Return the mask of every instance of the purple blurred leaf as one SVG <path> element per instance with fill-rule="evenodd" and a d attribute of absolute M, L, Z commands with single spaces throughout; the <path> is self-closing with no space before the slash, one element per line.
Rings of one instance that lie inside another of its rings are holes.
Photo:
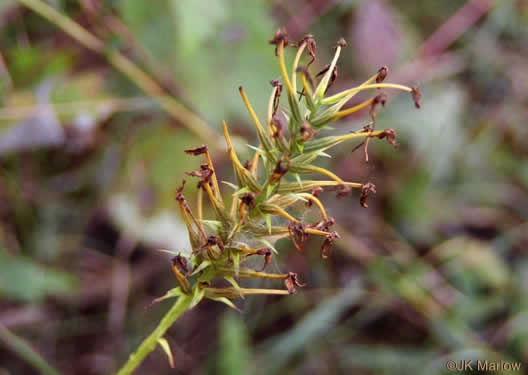
<path fill-rule="evenodd" d="M 65 139 L 65 135 L 64 130 L 59 122 L 53 109 L 50 104 L 49 96 L 53 83 L 48 80 L 39 86 L 36 93 L 37 101 L 39 105 L 31 117 L 23 121 L 13 124 L 5 131 L 0 134 L 0 155 L 39 148 L 59 145 L 64 143 Z"/>
<path fill-rule="evenodd" d="M 393 14 L 393 11 L 388 3 L 383 0 L 370 0 L 364 2 L 357 10 L 355 21 L 350 30 L 350 39 L 354 45 L 352 49 L 357 57 L 362 69 L 366 71 L 371 72 L 384 65 L 392 66 L 396 59 L 400 48 L 401 34 L 399 26 Z"/>

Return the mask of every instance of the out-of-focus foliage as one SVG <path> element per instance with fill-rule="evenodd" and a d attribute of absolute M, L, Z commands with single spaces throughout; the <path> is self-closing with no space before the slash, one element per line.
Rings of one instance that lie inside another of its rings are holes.
<path fill-rule="evenodd" d="M 241 374 L 253 372 L 253 368 L 250 372 L 251 350 L 246 326 L 240 316 L 236 316 L 232 314 L 225 314 L 221 322 L 218 342 L 220 348 L 216 358 L 211 366 L 214 371 L 218 370 L 218 373 L 227 375 L 232 374 Z"/>
<path fill-rule="evenodd" d="M 293 40 L 311 32 L 317 40 L 317 57 L 311 71 L 317 73 L 332 55 L 335 42 L 342 36 L 350 43 L 341 56 L 334 92 L 347 88 L 388 63 L 390 81 L 421 86 L 423 109 L 410 112 L 407 97 L 391 95 L 386 108 L 378 110 L 377 129 L 397 128 L 399 148 L 371 141 L 367 165 L 362 150 L 343 149 L 333 153 L 327 165 L 344 179 L 377 184 L 377 194 L 369 198 L 369 209 L 362 209 L 355 198 L 337 202 L 327 192 L 322 196 L 342 235 L 328 261 L 319 260 L 319 243 L 308 243 L 300 255 L 285 241 L 276 244 L 282 256 L 269 266 L 298 272 L 308 287 L 287 298 L 247 298 L 239 303 L 244 313 L 234 317 L 220 304 L 207 303 L 184 315 L 166 336 L 178 370 L 170 370 L 164 351 L 156 350 L 137 373 L 281 373 L 444 374 L 446 360 L 499 359 L 528 363 L 528 138 L 528 53 L 528 5 L 525 1 L 435 0 L 251 1 L 227 0 L 201 1 L 173 0 L 135 1 L 65 0 L 48 2 L 104 41 L 106 51 L 122 51 L 187 107 L 204 117 L 217 132 L 222 118 L 241 136 L 256 140 L 236 88 L 243 84 L 261 118 L 266 109 L 271 80 L 280 76 L 269 40 L 278 26 L 286 26 Z M 203 144 L 182 123 L 172 120 L 154 101 L 110 65 L 104 56 L 88 51 L 55 26 L 11 0 L 0 1 L 0 324 L 28 341 L 50 364 L 67 374 L 111 374 L 169 308 L 164 303 L 145 309 L 154 298 L 176 285 L 166 254 L 155 250 L 189 251 L 173 194 L 184 172 L 196 169 L 194 158 L 185 158 L 181 150 Z M 28 374 L 35 373 L 21 358 L 0 341 L 0 372 Z M 334 128 L 342 134 L 363 128 L 368 119 L 368 112 L 341 121 Z M 224 152 L 213 155 L 220 179 L 229 180 L 232 172 Z"/>
<path fill-rule="evenodd" d="M 0 294 L 5 298 L 17 300 L 18 299 L 30 302 L 41 301 L 47 296 L 57 295 L 58 296 L 72 294 L 77 281 L 72 276 L 65 272 L 59 272 L 52 269 L 48 269 L 37 263 L 21 257 L 13 257 L 2 252 L 0 255 Z"/>

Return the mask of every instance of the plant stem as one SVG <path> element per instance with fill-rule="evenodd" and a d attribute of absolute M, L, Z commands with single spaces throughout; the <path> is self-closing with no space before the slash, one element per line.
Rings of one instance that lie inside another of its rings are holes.
<path fill-rule="evenodd" d="M 129 375 L 143 362 L 144 358 L 156 348 L 158 341 L 181 315 L 188 310 L 192 300 L 191 296 L 184 295 L 184 296 L 179 297 L 177 301 L 165 315 L 156 328 L 140 345 L 136 351 L 130 355 L 128 360 L 118 372 L 117 375 Z"/>
<path fill-rule="evenodd" d="M 172 97 L 168 96 L 164 89 L 153 79 L 127 57 L 119 52 L 107 49 L 103 41 L 100 40 L 78 24 L 41 0 L 17 0 L 22 4 L 31 9 L 64 31 L 87 48 L 97 53 L 104 55 L 113 66 L 137 85 L 142 90 L 158 102 L 161 107 L 170 115 L 185 126 L 201 139 L 209 144 L 211 148 L 216 150 L 219 146 L 215 134 L 216 132 L 203 120 L 197 115 L 182 104 Z"/>
<path fill-rule="evenodd" d="M 279 42 L 278 51 L 278 55 L 281 72 L 283 79 L 288 91 L 291 95 L 296 95 L 296 91 L 295 93 L 294 90 L 289 78 L 285 63 L 284 56 L 284 41 Z"/>
<path fill-rule="evenodd" d="M 57 370 L 47 363 L 45 359 L 30 346 L 30 344 L 10 331 L 2 325 L 0 325 L 0 340 L 9 348 L 16 353 L 40 373 L 46 375 L 61 375 Z"/>

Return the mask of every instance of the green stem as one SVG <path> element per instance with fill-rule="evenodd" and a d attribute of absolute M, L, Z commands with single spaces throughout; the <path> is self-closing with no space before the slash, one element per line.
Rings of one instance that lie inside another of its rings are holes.
<path fill-rule="evenodd" d="M 173 97 L 167 96 L 165 90 L 153 79 L 127 57 L 119 52 L 108 50 L 103 42 L 78 24 L 41 0 L 18 0 L 21 4 L 31 9 L 61 29 L 87 48 L 97 53 L 104 55 L 113 66 L 132 81 L 142 90 L 158 102 L 161 107 L 170 115 L 175 119 L 180 122 L 201 139 L 209 144 L 211 148 L 216 150 L 221 147 L 216 140 L 215 135 L 216 131 L 197 115 L 175 99 Z"/>
<path fill-rule="evenodd" d="M 10 331 L 2 325 L 0 325 L 0 339 L 4 344 L 28 363 L 41 374 L 48 375 L 60 375 L 60 373 L 50 365 L 46 361 L 43 357 L 32 348 L 27 342 Z"/>
<path fill-rule="evenodd" d="M 129 375 L 141 364 L 147 355 L 153 351 L 158 343 L 158 341 L 181 315 L 188 310 L 192 300 L 191 296 L 184 295 L 184 296 L 179 297 L 177 301 L 165 315 L 156 328 L 141 344 L 135 352 L 130 355 L 128 360 L 122 368 L 118 371 L 117 375 Z"/>

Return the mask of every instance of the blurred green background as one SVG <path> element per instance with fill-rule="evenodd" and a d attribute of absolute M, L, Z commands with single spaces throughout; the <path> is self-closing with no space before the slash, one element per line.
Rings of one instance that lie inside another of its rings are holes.
<path fill-rule="evenodd" d="M 29 347 L 39 353 L 50 365 L 65 374 L 112 374 L 159 320 L 171 302 L 147 308 L 151 301 L 176 285 L 167 256 L 155 249 L 185 250 L 188 239 L 172 197 L 184 174 L 199 163 L 181 150 L 220 140 L 220 123 L 224 118 L 240 139 L 243 160 L 252 155 L 243 143 L 255 144 L 256 138 L 237 90 L 243 84 L 259 115 L 265 114 L 271 81 L 280 76 L 273 46 L 267 45 L 278 26 L 285 26 L 294 41 L 311 32 L 318 43 L 314 73 L 326 65 L 340 36 L 349 42 L 341 57 L 334 92 L 362 82 L 385 64 L 391 69 L 387 81 L 421 86 L 422 110 L 416 111 L 406 95 L 390 95 L 387 107 L 378 112 L 377 128 L 397 128 L 399 146 L 396 150 L 383 142 L 370 142 L 370 162 L 350 145 L 339 146 L 330 163 L 343 180 L 376 183 L 378 193 L 370 198 L 368 210 L 359 206 L 357 196 L 338 201 L 331 193 L 322 194 L 331 216 L 335 217 L 342 237 L 328 261 L 320 259 L 318 245 L 307 245 L 300 255 L 288 241 L 278 242 L 279 255 L 270 267 L 298 272 L 307 284 L 297 295 L 284 298 L 254 297 L 237 302 L 241 315 L 213 302 L 205 302 L 179 320 L 167 336 L 177 367 L 171 370 L 162 349 L 155 350 L 140 367 L 137 374 L 443 374 L 447 360 L 482 359 L 521 362 L 526 374 L 528 359 L 528 0 L 329 0 L 253 1 L 231 0 L 48 0 L 48 4 L 84 27 L 103 44 L 100 51 L 89 50 L 58 27 L 14 0 L 0 1 L 0 374 L 32 374 L 49 370 L 35 370 Z M 111 62 L 117 52 L 141 68 L 155 83 L 184 106 L 171 114 Z M 233 172 L 222 147 L 213 155 L 220 178 L 230 181 Z M 359 129 L 368 121 L 368 110 L 335 126 L 340 133 Z M 191 129 L 198 119 L 178 114 L 198 114 L 212 129 L 200 138 Z"/>

